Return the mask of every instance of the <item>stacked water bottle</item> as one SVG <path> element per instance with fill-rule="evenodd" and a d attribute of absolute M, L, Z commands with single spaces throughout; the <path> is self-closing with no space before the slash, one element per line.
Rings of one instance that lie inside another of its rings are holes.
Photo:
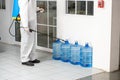
<path fill-rule="evenodd" d="M 79 45 L 78 41 L 77 43 L 76 41 L 75 44 L 70 44 L 68 40 L 67 40 L 63 42 L 59 39 L 57 39 L 53 44 L 53 59 L 58 60 L 60 60 L 64 62 L 70 62 L 72 64 L 76 65 L 80 65 L 84 67 L 92 67 L 92 52 L 93 54 L 92 47 L 87 43 L 86 42 L 85 46 Z"/>

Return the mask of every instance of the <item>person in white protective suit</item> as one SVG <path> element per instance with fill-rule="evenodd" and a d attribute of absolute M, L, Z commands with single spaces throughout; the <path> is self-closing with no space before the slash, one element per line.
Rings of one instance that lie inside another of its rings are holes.
<path fill-rule="evenodd" d="M 37 26 L 36 19 L 36 0 L 18 0 L 19 7 L 20 9 L 21 25 L 20 32 L 21 30 L 21 51 L 20 49 L 21 55 L 21 61 L 23 65 L 32 66 L 34 66 L 34 63 L 40 63 L 40 60 L 36 59 L 35 56 L 34 52 L 35 50 L 35 41 L 36 37 L 35 39 L 35 34 L 34 32 L 30 32 L 29 29 L 37 30 L 36 29 L 36 24 Z"/>

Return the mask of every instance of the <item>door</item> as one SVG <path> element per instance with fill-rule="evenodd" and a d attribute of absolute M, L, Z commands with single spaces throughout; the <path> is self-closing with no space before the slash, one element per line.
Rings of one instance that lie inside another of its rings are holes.
<path fill-rule="evenodd" d="M 56 37 L 56 27 L 57 23 L 56 25 L 57 19 L 56 20 L 57 15 L 56 12 L 57 14 L 56 1 L 52 0 L 53 1 L 43 0 L 37 0 L 37 6 L 44 9 L 44 11 L 42 12 L 37 13 L 37 28 L 38 32 L 39 32 L 41 33 L 37 33 L 37 46 L 39 47 L 48 48 L 46 49 L 51 49 L 52 48 L 52 44 L 55 39 L 55 38 L 52 37 Z"/>

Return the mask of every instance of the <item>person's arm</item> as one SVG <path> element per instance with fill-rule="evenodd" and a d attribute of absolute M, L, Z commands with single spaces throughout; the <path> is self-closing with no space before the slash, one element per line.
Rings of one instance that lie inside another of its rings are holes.
<path fill-rule="evenodd" d="M 28 23 L 28 0 L 19 0 L 19 3 L 20 13 L 22 28 L 23 26 L 25 30 L 29 30 Z"/>

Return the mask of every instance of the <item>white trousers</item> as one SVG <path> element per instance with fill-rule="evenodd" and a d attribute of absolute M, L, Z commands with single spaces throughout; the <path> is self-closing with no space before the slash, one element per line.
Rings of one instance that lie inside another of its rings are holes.
<path fill-rule="evenodd" d="M 35 47 L 35 40 L 36 42 L 35 38 L 36 40 L 35 33 L 33 32 L 28 32 L 23 29 L 25 28 L 22 28 L 23 27 L 28 27 L 28 28 L 36 30 L 36 25 L 37 27 L 36 20 L 36 0 L 19 0 L 19 3 L 18 1 L 20 10 L 21 23 L 21 30 L 20 28 L 21 34 L 21 51 L 20 49 L 21 57 L 21 62 L 26 62 L 30 60 L 34 60 L 35 58 L 35 53 L 34 55 Z"/>

